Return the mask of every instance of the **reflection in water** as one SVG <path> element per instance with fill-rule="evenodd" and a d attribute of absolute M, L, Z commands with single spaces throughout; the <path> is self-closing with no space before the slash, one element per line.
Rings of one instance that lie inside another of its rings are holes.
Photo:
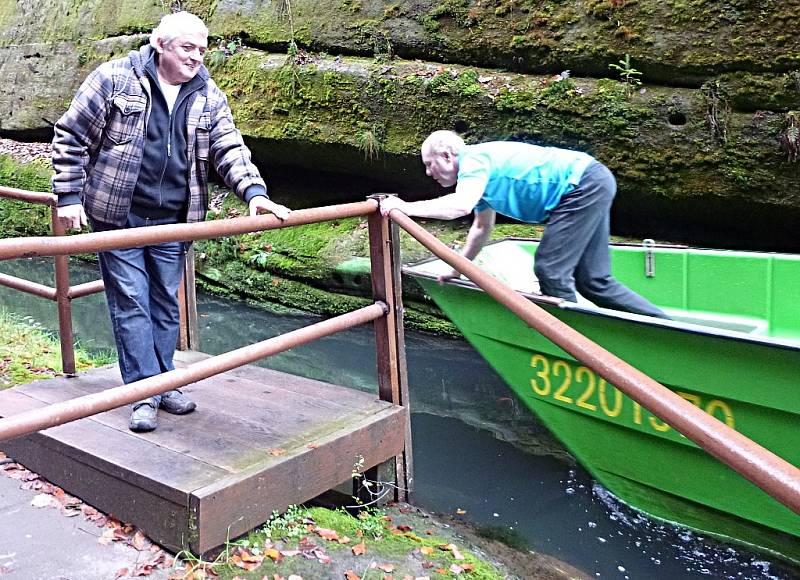
<path fill-rule="evenodd" d="M 680 579 L 715 577 L 738 579 L 793 578 L 780 564 L 699 537 L 685 530 L 655 522 L 619 502 L 591 480 L 466 342 L 409 332 L 406 336 L 412 416 L 417 502 L 428 510 L 449 514 L 465 509 L 465 521 L 503 528 L 518 535 L 530 548 L 554 556 L 600 578 L 643 579 L 659 578 Z M 260 361 L 269 368 L 365 390 L 376 390 L 375 352 L 371 327 L 358 327 Z M 280 315 L 255 307 L 198 293 L 198 308 L 203 352 L 217 354 L 305 326 L 319 319 L 311 315 Z M 113 340 L 103 295 L 94 295 L 73 301 L 74 328 L 81 346 L 89 350 L 113 350 Z M 29 316 L 46 328 L 58 330 L 55 303 L 0 287 L 0 306 L 20 316 Z M 0 263 L 0 271 L 45 284 L 53 285 L 51 260 L 20 260 Z M 71 269 L 73 285 L 98 278 L 95 267 L 74 264 Z"/>

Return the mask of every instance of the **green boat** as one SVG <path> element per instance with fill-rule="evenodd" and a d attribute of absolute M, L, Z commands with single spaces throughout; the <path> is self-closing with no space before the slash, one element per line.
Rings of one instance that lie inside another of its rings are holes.
<path fill-rule="evenodd" d="M 538 296 L 533 267 L 536 240 L 509 239 L 485 246 L 475 263 L 595 342 L 668 387 L 682 397 L 793 464 L 800 467 L 800 255 L 692 249 L 673 246 L 613 245 L 612 266 L 615 277 L 665 310 L 674 320 L 664 320 L 599 308 L 581 299 L 576 303 Z M 442 261 L 433 259 L 406 268 L 495 370 L 600 483 L 626 503 L 653 516 L 800 563 L 800 516 L 724 465 L 531 328 L 465 278 L 440 285 L 435 277 L 452 269 Z"/>

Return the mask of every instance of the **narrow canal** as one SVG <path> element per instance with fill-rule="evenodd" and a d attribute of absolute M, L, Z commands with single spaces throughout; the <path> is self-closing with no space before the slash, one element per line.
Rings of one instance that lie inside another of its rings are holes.
<path fill-rule="evenodd" d="M 514 543 L 561 560 L 585 572 L 587 577 L 631 579 L 689 579 L 702 578 L 757 579 L 787 579 L 799 576 L 778 561 L 702 537 L 690 531 L 655 521 L 622 504 L 596 483 L 547 432 L 467 343 L 414 332 L 406 333 L 416 477 L 416 503 L 431 511 L 453 516 L 498 535 L 514 538 Z M 375 360 L 372 330 L 366 327 L 353 329 L 262 361 L 269 368 L 365 390 L 375 389 Z M 318 318 L 307 314 L 277 314 L 263 308 L 198 293 L 202 351 L 217 354 L 310 324 Z M 73 302 L 75 333 L 83 349 L 108 352 L 114 348 L 103 296 L 98 294 Z M 0 307 L 52 331 L 58 329 L 54 303 L 0 287 Z M 20 260 L 0 263 L 0 271 L 52 286 L 52 262 L 48 260 Z M 97 273 L 93 266 L 72 264 L 73 284 L 96 279 Z"/>

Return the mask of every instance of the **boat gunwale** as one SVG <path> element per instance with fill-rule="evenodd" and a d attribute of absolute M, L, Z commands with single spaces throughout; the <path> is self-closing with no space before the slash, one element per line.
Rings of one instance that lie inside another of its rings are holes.
<path fill-rule="evenodd" d="M 576 312 L 647 326 L 651 326 L 674 330 L 691 334 L 720 338 L 795 351 L 800 351 L 800 341 L 796 341 L 760 335 L 688 322 L 664 319 L 594 306 L 590 307 L 560 299 L 530 292 L 514 290 L 518 293 L 534 303 L 557 307 L 565 311 Z M 435 275 L 413 269 L 436 260 L 445 262 L 435 255 L 402 267 L 402 272 L 410 276 L 434 281 L 441 285 L 449 285 L 486 293 L 471 280 L 452 279 L 440 284 Z M 506 237 L 491 242 L 486 246 L 511 241 L 535 242 L 539 238 Z M 647 248 L 688 249 L 703 251 L 725 251 L 674 245 L 655 245 Z M 642 248 L 642 244 L 622 243 L 615 243 L 610 246 L 633 246 Z M 766 252 L 747 252 L 736 250 L 738 252 L 777 255 L 795 255 Z"/>

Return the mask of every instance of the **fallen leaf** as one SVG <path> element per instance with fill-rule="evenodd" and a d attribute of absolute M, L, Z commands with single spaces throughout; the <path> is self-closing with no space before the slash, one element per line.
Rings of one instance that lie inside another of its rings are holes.
<path fill-rule="evenodd" d="M 473 564 L 469 564 L 465 563 L 460 565 L 462 569 L 466 572 L 470 572 L 474 570 L 475 566 Z"/>
<path fill-rule="evenodd" d="M 312 530 L 316 533 L 321 537 L 326 540 L 337 541 L 339 540 L 339 535 L 335 530 L 318 527 L 316 527 Z"/>
<path fill-rule="evenodd" d="M 147 538 L 142 530 L 137 530 L 133 536 L 131 544 L 136 550 L 141 552 L 150 548 L 151 544 L 150 540 Z"/>
<path fill-rule="evenodd" d="M 119 569 L 116 573 L 114 579 L 118 579 L 127 575 L 129 571 L 127 567 L 125 568 Z"/>
<path fill-rule="evenodd" d="M 466 510 L 459 508 L 456 510 L 456 514 L 459 515 L 464 515 L 466 514 Z"/>
<path fill-rule="evenodd" d="M 429 555 L 433 553 L 433 548 L 428 546 L 423 546 L 420 548 L 420 552 L 426 555 Z"/>
<path fill-rule="evenodd" d="M 458 575 L 464 572 L 463 568 L 455 564 L 452 564 L 449 569 L 453 574 Z"/>
<path fill-rule="evenodd" d="M 273 456 L 281 456 L 285 454 L 286 452 L 287 451 L 281 448 L 274 448 L 269 450 L 268 449 L 268 453 Z"/>
<path fill-rule="evenodd" d="M 357 556 L 362 555 L 367 552 L 366 546 L 364 541 L 363 540 L 358 544 L 356 545 L 351 548 L 353 554 Z"/>
<path fill-rule="evenodd" d="M 312 449 L 316 449 L 320 446 L 317 444 L 312 443 L 312 444 L 307 445 L 307 448 Z"/>
<path fill-rule="evenodd" d="M 346 580 L 360 580 L 360 576 L 352 570 L 348 570 L 345 572 L 345 576 Z"/>
<path fill-rule="evenodd" d="M 387 573 L 390 573 L 394 571 L 395 567 L 394 565 L 390 564 L 381 564 L 377 566 L 377 567 L 381 570 Z"/>
<path fill-rule="evenodd" d="M 403 532 L 408 532 L 412 530 L 413 528 L 412 526 L 406 525 L 400 525 L 396 527 L 398 528 L 397 529 Z"/>
<path fill-rule="evenodd" d="M 282 560 L 284 556 L 289 554 L 281 552 L 273 548 L 270 548 L 265 551 L 264 555 L 274 561 L 278 562 Z M 299 554 L 299 550 L 294 552 Z"/>
<path fill-rule="evenodd" d="M 302 576 L 292 574 L 294 575 L 290 575 L 287 580 L 303 580 Z"/>

